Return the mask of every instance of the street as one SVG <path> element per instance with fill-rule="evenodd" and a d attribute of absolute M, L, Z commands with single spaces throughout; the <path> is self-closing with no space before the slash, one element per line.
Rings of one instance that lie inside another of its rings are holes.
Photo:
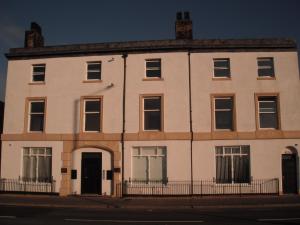
<path fill-rule="evenodd" d="M 0 205 L 0 225 L 12 225 L 25 224 L 23 225 L 54 224 L 78 225 L 85 224 L 105 224 L 109 225 L 118 224 L 161 224 L 168 225 L 175 224 L 182 225 L 180 224 L 226 225 L 245 224 L 249 225 L 264 224 L 300 224 L 300 206 L 287 206 L 281 207 L 277 206 L 245 207 L 214 208 L 202 209 L 204 208 L 168 209 L 133 209 L 111 208 L 106 209 L 100 208 L 99 209 L 58 207 L 30 206 L 14 206 Z"/>

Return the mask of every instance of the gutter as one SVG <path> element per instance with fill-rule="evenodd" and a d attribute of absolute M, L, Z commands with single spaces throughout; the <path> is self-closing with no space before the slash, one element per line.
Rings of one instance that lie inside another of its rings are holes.
<path fill-rule="evenodd" d="M 128 53 L 123 53 L 122 58 L 123 58 L 124 66 L 123 84 L 123 93 L 122 110 L 122 126 L 121 143 L 121 165 L 121 172 L 122 170 L 121 177 L 121 195 L 123 198 L 124 190 L 124 186 L 123 188 L 124 182 L 124 145 L 125 127 L 125 112 L 126 94 L 126 74 L 127 62 L 126 60 L 128 55 L 126 54 Z"/>
<path fill-rule="evenodd" d="M 189 117 L 190 121 L 189 122 L 191 138 L 190 139 L 190 163 L 191 169 L 190 167 L 191 173 L 191 193 L 189 194 L 193 195 L 193 131 L 192 114 L 192 109 L 191 92 L 191 62 L 190 57 L 191 53 L 189 49 L 188 52 L 188 67 L 189 85 Z"/>

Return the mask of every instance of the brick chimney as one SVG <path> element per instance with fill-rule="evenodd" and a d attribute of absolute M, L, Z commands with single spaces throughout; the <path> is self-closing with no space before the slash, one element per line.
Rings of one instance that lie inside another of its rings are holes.
<path fill-rule="evenodd" d="M 177 12 L 176 20 L 175 25 L 176 39 L 193 39 L 192 28 L 192 21 L 190 20 L 190 16 L 189 12 L 185 12 L 183 13 L 181 12 Z"/>
<path fill-rule="evenodd" d="M 25 38 L 24 47 L 27 48 L 43 47 L 44 45 L 44 39 L 42 35 L 42 30 L 40 26 L 37 23 L 33 22 L 31 24 L 31 29 L 27 31 L 25 31 Z"/>

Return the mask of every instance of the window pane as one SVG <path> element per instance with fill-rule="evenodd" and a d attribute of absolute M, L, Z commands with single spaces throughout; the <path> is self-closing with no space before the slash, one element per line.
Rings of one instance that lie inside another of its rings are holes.
<path fill-rule="evenodd" d="M 161 101 L 160 97 L 156 98 L 145 98 L 144 101 L 144 109 L 147 110 L 156 109 L 160 109 L 161 107 Z"/>
<path fill-rule="evenodd" d="M 219 183 L 231 183 L 232 180 L 231 175 L 231 157 L 229 156 L 224 157 L 220 156 L 216 156 L 216 171 L 217 169 L 216 178 L 216 182 Z"/>
<path fill-rule="evenodd" d="M 33 81 L 37 81 L 36 82 L 40 81 L 44 81 L 45 79 L 45 75 L 43 74 L 39 75 L 33 75 Z"/>
<path fill-rule="evenodd" d="M 36 73 L 45 73 L 45 66 L 41 66 L 43 65 L 39 66 L 33 66 L 33 72 Z"/>
<path fill-rule="evenodd" d="M 233 130 L 233 124 L 232 111 L 219 111 L 215 112 L 215 117 L 216 129 L 229 129 Z"/>
<path fill-rule="evenodd" d="M 146 67 L 149 68 L 154 68 L 152 67 L 160 68 L 161 66 L 161 61 L 159 60 L 152 60 L 154 61 L 149 60 L 147 61 L 146 62 Z"/>
<path fill-rule="evenodd" d="M 43 131 L 44 127 L 44 115 L 42 114 L 33 114 L 31 115 L 30 124 L 30 131 Z"/>
<path fill-rule="evenodd" d="M 140 151 L 139 148 L 133 148 L 132 151 L 132 155 L 140 155 Z"/>
<path fill-rule="evenodd" d="M 274 77 L 274 69 L 272 68 L 262 68 L 258 69 L 258 76 L 261 76 L 259 77 L 263 76 L 267 76 Z"/>
<path fill-rule="evenodd" d="M 24 148 L 24 152 L 23 150 L 25 156 L 25 154 L 28 155 L 29 153 L 29 148 Z"/>
<path fill-rule="evenodd" d="M 229 68 L 229 60 L 227 59 L 215 59 L 214 62 L 214 67 L 218 67 Z"/>
<path fill-rule="evenodd" d="M 232 147 L 232 153 L 235 154 L 239 154 L 240 152 L 240 147 Z"/>
<path fill-rule="evenodd" d="M 99 63 L 89 63 L 88 66 L 88 71 L 94 70 L 95 71 L 100 71 L 101 67 L 101 64 Z"/>
<path fill-rule="evenodd" d="M 230 70 L 228 69 L 216 69 L 214 75 L 214 77 L 230 77 Z"/>
<path fill-rule="evenodd" d="M 23 176 L 24 180 L 30 180 L 31 177 L 30 174 L 31 169 L 30 158 L 29 156 L 24 156 L 23 159 Z"/>
<path fill-rule="evenodd" d="M 98 100 L 94 100 L 96 101 L 85 101 L 85 112 L 100 112 L 100 101 Z"/>
<path fill-rule="evenodd" d="M 156 155 L 156 147 L 144 147 L 140 150 L 142 150 L 142 155 L 147 155 L 148 156 L 153 155 L 151 156 Z"/>
<path fill-rule="evenodd" d="M 42 156 L 39 156 L 38 160 L 38 181 L 41 182 L 50 182 L 51 180 L 51 158 L 50 156 L 46 157 Z"/>
<path fill-rule="evenodd" d="M 216 154 L 223 154 L 223 148 L 221 146 L 217 146 L 216 149 Z"/>
<path fill-rule="evenodd" d="M 260 113 L 260 127 L 263 128 L 272 128 L 277 129 L 278 127 L 278 121 L 277 114 L 275 113 Z"/>
<path fill-rule="evenodd" d="M 161 77 L 161 70 L 147 70 L 146 72 L 146 76 L 149 77 Z"/>
<path fill-rule="evenodd" d="M 48 155 L 52 155 L 52 149 L 50 148 L 46 148 L 46 154 Z"/>
<path fill-rule="evenodd" d="M 215 102 L 215 109 L 232 109 L 233 107 L 233 102 L 232 98 L 222 99 L 217 99 L 216 97 Z"/>
<path fill-rule="evenodd" d="M 242 150 L 242 154 L 248 154 L 249 155 L 250 150 L 250 146 L 242 146 L 241 148 Z"/>
<path fill-rule="evenodd" d="M 31 113 L 44 113 L 44 104 L 45 106 L 44 102 L 31 102 Z"/>
<path fill-rule="evenodd" d="M 88 72 L 87 80 L 88 79 L 95 79 L 100 80 L 101 78 L 101 73 L 99 72 L 93 72 L 92 71 Z"/>
<path fill-rule="evenodd" d="M 37 176 L 36 172 L 37 164 L 37 158 L 35 156 L 31 156 L 33 157 L 30 157 L 30 180 L 32 181 L 36 181 Z"/>
<path fill-rule="evenodd" d="M 234 182 L 237 183 L 248 183 L 250 182 L 249 157 L 247 156 L 235 156 L 233 157 L 234 173 Z"/>
<path fill-rule="evenodd" d="M 163 157 L 150 157 L 150 180 L 161 181 L 163 181 L 165 177 L 164 176 L 163 161 Z"/>
<path fill-rule="evenodd" d="M 89 113 L 91 114 L 86 114 L 85 117 L 86 121 L 85 119 L 85 131 L 100 131 L 100 114 L 98 113 Z"/>
<path fill-rule="evenodd" d="M 147 130 L 161 130 L 161 115 L 160 111 L 149 111 L 144 113 L 144 129 Z"/>
<path fill-rule="evenodd" d="M 260 112 L 274 112 L 275 114 L 277 106 L 276 101 L 269 101 L 267 102 L 259 102 L 259 106 Z"/>
<path fill-rule="evenodd" d="M 147 177 L 148 172 L 147 169 L 148 167 L 147 162 L 147 158 L 145 157 L 133 157 L 132 160 L 133 160 L 132 165 L 132 172 L 133 180 L 137 180 L 146 181 L 148 176 Z"/>

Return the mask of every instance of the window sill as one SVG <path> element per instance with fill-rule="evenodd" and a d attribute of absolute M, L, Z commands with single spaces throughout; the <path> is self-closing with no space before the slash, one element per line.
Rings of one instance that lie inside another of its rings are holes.
<path fill-rule="evenodd" d="M 141 80 L 146 81 L 164 81 L 164 79 L 162 78 L 144 78 Z"/>
<path fill-rule="evenodd" d="M 218 81 L 231 80 L 231 77 L 213 77 L 212 80 L 214 81 Z"/>
<path fill-rule="evenodd" d="M 274 77 L 257 77 L 257 80 L 276 80 L 276 78 Z"/>
<path fill-rule="evenodd" d="M 82 83 L 100 83 L 103 81 L 101 80 L 86 80 L 82 81 Z"/>
<path fill-rule="evenodd" d="M 45 85 L 47 83 L 43 82 L 32 82 L 28 83 L 28 85 Z"/>

